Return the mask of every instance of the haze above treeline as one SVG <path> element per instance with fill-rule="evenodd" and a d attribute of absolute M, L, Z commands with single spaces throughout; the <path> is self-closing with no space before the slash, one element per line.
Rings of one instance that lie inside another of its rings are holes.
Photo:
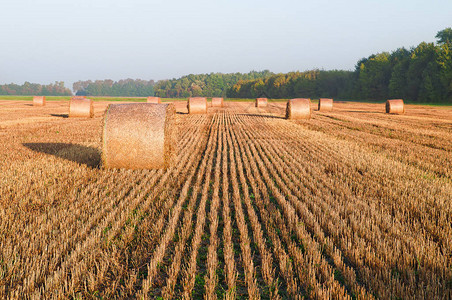
<path fill-rule="evenodd" d="M 136 97 L 154 96 L 173 98 L 184 98 L 194 96 L 240 98 L 253 98 L 261 96 L 277 99 L 301 97 L 315 98 L 324 97 L 354 100 L 383 100 L 391 98 L 401 98 L 413 102 L 431 102 L 452 103 L 452 28 L 447 28 L 438 32 L 436 36 L 437 44 L 423 42 L 409 49 L 401 48 L 391 52 L 381 52 L 359 60 L 356 64 L 354 71 L 336 70 L 321 70 L 317 69 L 301 72 L 280 73 L 276 74 L 268 70 L 245 73 L 214 73 L 183 76 L 177 79 L 155 81 L 153 80 L 127 79 L 116 81 L 110 80 L 78 81 L 73 84 L 73 90 L 76 95 L 99 96 Z M 0 95 L 39 95 L 68 96 L 73 94 L 71 90 L 65 87 L 62 81 L 47 85 L 35 84 L 26 82 L 22 85 L 12 84 L 0 85 Z"/>

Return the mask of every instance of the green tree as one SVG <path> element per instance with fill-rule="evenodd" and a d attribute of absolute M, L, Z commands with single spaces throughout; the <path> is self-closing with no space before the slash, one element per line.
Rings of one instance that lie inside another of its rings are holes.
<path fill-rule="evenodd" d="M 389 98 L 406 98 L 407 92 L 406 86 L 407 84 L 407 75 L 410 63 L 410 59 L 411 53 L 404 48 L 400 48 L 392 53 L 390 59 L 392 65 L 392 69 L 391 78 L 389 82 Z"/>
<path fill-rule="evenodd" d="M 388 52 L 385 52 L 370 56 L 366 61 L 361 63 L 359 67 L 359 71 L 358 79 L 360 87 L 361 92 L 361 96 L 365 99 L 378 100 L 387 99 L 389 92 L 389 83 L 391 75 L 391 65 L 389 59 L 390 55 Z"/>
<path fill-rule="evenodd" d="M 158 82 L 155 86 L 155 91 L 156 95 L 168 97 L 184 97 L 193 96 L 216 97 L 220 96 L 224 97 L 227 96 L 232 97 L 227 93 L 235 94 L 229 89 L 235 84 L 240 81 L 245 81 L 268 77 L 273 74 L 267 70 L 259 72 L 253 71 L 244 74 L 240 73 L 231 73 L 225 74 L 221 73 L 199 74 L 190 74 L 177 79 L 163 80 Z M 239 97 L 237 94 L 233 97 Z"/>
<path fill-rule="evenodd" d="M 154 96 L 154 81 L 152 80 L 148 81 L 139 79 L 130 79 L 120 80 L 116 82 L 110 79 L 105 80 L 87 81 L 78 81 L 73 84 L 73 88 L 77 95 L 107 96 L 122 96 L 139 97 Z"/>
<path fill-rule="evenodd" d="M 437 55 L 437 63 L 439 67 L 440 78 L 444 93 L 442 99 L 444 101 L 448 101 L 452 102 L 452 43 L 447 43 L 442 45 L 438 48 Z"/>
<path fill-rule="evenodd" d="M 436 71 L 431 62 L 435 60 L 436 53 L 435 46 L 431 43 L 422 42 L 422 43 L 412 50 L 410 64 L 407 75 L 407 98 L 413 101 L 426 101 L 421 98 L 432 94 L 433 85 L 432 81 L 435 76 L 432 72 Z"/>
<path fill-rule="evenodd" d="M 438 32 L 435 38 L 437 38 L 437 43 L 440 44 L 447 44 L 445 43 L 451 44 L 452 42 L 452 28 L 448 27 L 450 28 L 446 28 L 443 30 Z"/>
<path fill-rule="evenodd" d="M 72 93 L 69 89 L 64 86 L 64 82 L 60 81 L 56 81 L 56 82 L 52 84 L 44 85 L 26 82 L 22 85 L 13 84 L 0 85 L 0 94 L 5 95 L 32 95 L 55 96 L 65 96 L 72 95 Z"/>

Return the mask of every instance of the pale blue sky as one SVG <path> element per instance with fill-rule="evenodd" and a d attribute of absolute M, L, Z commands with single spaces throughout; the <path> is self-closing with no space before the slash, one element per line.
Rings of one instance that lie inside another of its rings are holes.
<path fill-rule="evenodd" d="M 65 81 L 67 87 L 72 88 L 72 82 L 80 80 L 139 78 L 155 80 L 178 77 L 192 73 L 228 72 L 244 72 L 268 69 L 274 72 L 304 71 L 314 68 L 352 70 L 359 59 L 381 51 L 391 51 L 403 46 L 409 48 L 423 41 L 433 42 L 438 31 L 452 26 L 452 0 L 394 0 L 306 1 L 284 0 L 275 1 L 255 0 L 165 0 L 79 0 L 75 1 L 57 0 L 0 0 L 0 84 L 13 82 L 21 84 L 25 81 L 37 83 L 50 83 L 56 81 Z"/>

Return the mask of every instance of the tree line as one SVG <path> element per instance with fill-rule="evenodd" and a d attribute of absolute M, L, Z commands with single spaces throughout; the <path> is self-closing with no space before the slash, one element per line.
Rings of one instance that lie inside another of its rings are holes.
<path fill-rule="evenodd" d="M 73 84 L 73 89 L 77 95 L 100 96 L 104 96 L 145 97 L 154 95 L 154 80 L 128 79 L 121 80 L 117 81 L 107 79 L 105 80 L 97 80 L 93 81 L 89 80 L 85 81 L 78 81 Z"/>
<path fill-rule="evenodd" d="M 353 72 L 349 71 L 333 70 L 334 71 L 313 70 L 304 72 L 293 72 L 285 74 L 275 74 L 268 77 L 255 80 L 240 80 L 227 91 L 227 97 L 232 98 L 254 98 L 262 96 L 270 98 L 280 98 L 307 97 L 311 98 L 318 97 L 346 98 L 351 94 L 353 86 L 352 84 Z"/>
<path fill-rule="evenodd" d="M 45 85 L 27 82 L 21 85 L 15 84 L 14 83 L 8 84 L 0 85 L 0 95 L 37 95 L 42 96 L 40 95 L 47 96 L 67 96 L 72 95 L 72 91 L 64 86 L 64 82 L 58 80 L 56 83 L 50 84 Z"/>
<path fill-rule="evenodd" d="M 316 70 L 304 72 L 294 72 L 286 74 L 276 74 L 269 77 L 252 80 L 242 80 L 233 85 L 227 93 L 227 97 L 253 98 L 263 94 L 271 98 L 312 97 L 326 97 L 362 100 L 381 100 L 391 98 L 400 98 L 415 102 L 443 102 L 452 103 L 452 28 L 447 28 L 436 34 L 437 44 L 422 42 L 416 47 L 410 49 L 400 48 L 390 53 L 386 52 L 371 55 L 358 61 L 354 71 L 330 71 Z"/>
<path fill-rule="evenodd" d="M 401 98 L 416 102 L 448 102 L 452 103 L 452 30 L 449 28 L 437 33 L 436 38 L 438 39 L 437 44 L 422 42 L 416 47 L 409 49 L 401 48 L 391 53 L 384 52 L 372 55 L 359 61 L 356 67 L 354 79 L 356 87 L 354 91 L 354 98 L 374 100 L 389 98 Z"/>
<path fill-rule="evenodd" d="M 156 96 L 163 97 L 172 97 L 176 98 L 181 97 L 202 96 L 207 97 L 226 97 L 229 89 L 236 83 L 241 80 L 254 80 L 267 77 L 273 75 L 273 73 L 267 70 L 262 71 L 252 71 L 248 73 L 229 73 L 225 74 L 221 73 L 199 74 L 196 75 L 192 74 L 176 79 L 158 81 L 154 87 Z"/>

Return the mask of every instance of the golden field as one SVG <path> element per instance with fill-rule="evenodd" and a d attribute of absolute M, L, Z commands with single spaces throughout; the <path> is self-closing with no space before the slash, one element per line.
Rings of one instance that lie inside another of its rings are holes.
<path fill-rule="evenodd" d="M 108 102 L 94 102 L 95 115 L 93 119 L 68 118 L 68 101 L 48 101 L 45 107 L 33 107 L 30 101 L 0 100 L 0 298 L 82 298 L 247 299 L 329 299 L 398 299 L 447 299 L 452 297 L 452 108 L 406 105 L 406 115 L 384 114 L 384 104 L 335 102 L 333 112 L 320 112 L 313 108 L 311 120 L 291 121 L 284 119 L 285 103 L 270 102 L 267 108 L 255 108 L 252 102 L 225 102 L 225 108 L 209 108 L 208 114 L 188 115 L 184 102 L 176 102 L 178 139 L 176 164 L 165 170 L 139 170 L 105 169 L 100 165 L 102 117 Z"/>

